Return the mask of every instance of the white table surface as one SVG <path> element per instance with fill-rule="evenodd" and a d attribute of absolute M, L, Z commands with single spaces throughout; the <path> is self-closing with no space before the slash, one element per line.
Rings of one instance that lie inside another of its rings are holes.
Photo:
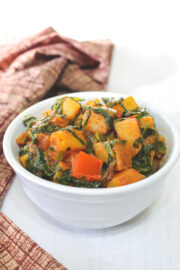
<path fill-rule="evenodd" d="M 112 1 L 41 1 L 13 1 L 7 0 L 1 2 L 0 13 L 0 42 L 9 40 L 13 37 L 21 37 L 41 30 L 47 26 L 52 25 L 62 34 L 81 40 L 103 38 L 107 37 L 111 38 L 115 45 L 111 73 L 108 90 L 130 94 L 151 101 L 153 105 L 159 106 L 161 110 L 170 116 L 180 129 L 180 40 L 179 27 L 180 23 L 179 8 L 179 1 L 154 0 L 150 1 L 140 0 Z M 132 220 L 122 225 L 107 229 L 95 230 L 80 229 L 57 223 L 38 210 L 25 194 L 17 177 L 16 177 L 5 199 L 1 210 L 34 240 L 70 270 L 145 270 L 180 270 L 180 213 L 179 209 L 180 201 L 180 159 L 168 177 L 160 196 L 148 209 Z"/>

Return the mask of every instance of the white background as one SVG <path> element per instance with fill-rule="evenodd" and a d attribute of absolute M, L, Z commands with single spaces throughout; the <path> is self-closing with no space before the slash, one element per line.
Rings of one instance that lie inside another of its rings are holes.
<path fill-rule="evenodd" d="M 37 32 L 51 25 L 60 33 L 79 40 L 110 38 L 115 45 L 108 91 L 114 91 L 134 95 L 150 101 L 171 117 L 178 127 L 180 127 L 180 8 L 180 1 L 141 0 L 107 1 L 77 1 L 58 1 L 54 0 L 48 1 L 13 1 L 7 0 L 0 2 L 0 43 L 10 41 L 14 38 L 20 38 Z M 180 270 L 180 264 L 180 181 L 180 159 L 170 174 L 160 195 L 153 205 L 133 220 L 122 225 L 107 229 L 90 231 L 71 227 L 63 224 L 58 224 L 39 211 L 26 196 L 17 178 L 15 180 L 5 199 L 2 209 L 15 223 L 39 244 L 70 270 L 104 270 L 108 269 L 115 270 Z"/>

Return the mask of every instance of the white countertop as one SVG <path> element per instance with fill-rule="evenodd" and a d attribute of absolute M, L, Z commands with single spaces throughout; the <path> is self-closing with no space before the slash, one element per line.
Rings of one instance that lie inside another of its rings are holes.
<path fill-rule="evenodd" d="M 162 1 L 158 0 L 146 1 L 142 0 L 112 1 L 45 1 L 32 1 L 28 3 L 24 1 L 12 1 L 8 0 L 1 5 L 0 16 L 0 42 L 11 40 L 12 36 L 22 37 L 41 30 L 48 25 L 54 26 L 60 33 L 80 40 L 110 37 L 115 45 L 111 73 L 108 90 L 130 94 L 151 101 L 153 105 L 160 107 L 162 111 L 169 115 L 180 129 L 180 46 L 179 29 L 180 21 L 178 1 Z M 180 270 L 180 213 L 179 209 L 180 201 L 180 159 L 169 175 L 160 196 L 148 209 L 132 220 L 122 225 L 107 229 L 95 230 L 80 229 L 57 223 L 40 211 L 35 206 L 28 198 L 21 187 L 19 179 L 15 177 L 14 181 L 4 200 L 2 211 L 34 240 L 70 270 L 104 270 L 108 269 L 115 270 Z"/>

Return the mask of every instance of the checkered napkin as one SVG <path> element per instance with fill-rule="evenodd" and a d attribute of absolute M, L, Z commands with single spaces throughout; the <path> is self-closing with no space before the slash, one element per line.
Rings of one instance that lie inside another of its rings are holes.
<path fill-rule="evenodd" d="M 18 43 L 4 46 L 0 46 L 0 205 L 12 181 L 14 174 L 13 170 L 8 164 L 4 156 L 2 148 L 2 142 L 5 131 L 12 120 L 22 111 L 29 106 L 46 97 L 72 91 L 105 90 L 109 74 L 111 57 L 113 46 L 109 40 L 79 42 L 60 35 L 51 26 L 38 34 L 27 38 Z M 0 270 L 11 270 L 20 269 L 24 270 L 59 269 L 66 269 L 34 242 L 26 235 L 11 221 L 0 211 Z"/>

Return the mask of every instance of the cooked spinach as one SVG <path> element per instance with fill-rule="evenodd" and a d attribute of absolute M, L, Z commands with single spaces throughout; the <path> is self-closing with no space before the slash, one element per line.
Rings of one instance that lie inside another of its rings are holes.
<path fill-rule="evenodd" d="M 37 147 L 35 155 L 32 155 L 31 158 L 29 156 L 28 161 L 31 160 L 29 159 L 33 160 L 32 165 L 30 163 L 28 166 L 29 166 L 29 169 L 31 172 L 38 176 L 43 177 L 50 180 L 51 179 L 53 178 L 56 168 L 56 166 L 48 166 L 47 162 L 44 155 L 44 152 Z"/>
<path fill-rule="evenodd" d="M 102 98 L 102 99 L 105 105 L 106 104 L 109 108 L 113 108 L 114 106 L 114 98 Z"/>
<path fill-rule="evenodd" d="M 26 145 L 25 146 L 20 148 L 19 152 L 19 156 L 22 156 L 29 153 L 28 150 L 29 152 L 29 147 L 30 146 Z"/>
<path fill-rule="evenodd" d="M 61 115 L 62 113 L 62 104 L 64 100 L 64 98 L 61 99 L 57 98 L 54 103 L 51 107 L 51 110 L 55 110 L 57 114 Z"/>
<path fill-rule="evenodd" d="M 151 135 L 155 135 L 156 134 L 156 130 L 155 129 L 147 128 L 143 128 L 141 129 L 142 135 L 142 136 L 144 139 Z"/>
<path fill-rule="evenodd" d="M 31 115 L 28 115 L 24 116 L 23 120 L 23 124 L 27 127 L 29 128 L 36 123 L 37 119 L 37 118 Z"/>
<path fill-rule="evenodd" d="M 152 166 L 150 161 L 150 157 L 147 150 L 144 146 L 143 144 L 142 147 L 140 151 L 132 160 L 132 167 L 138 171 L 142 174 L 146 176 L 146 177 L 152 174 L 153 172 Z"/>
<path fill-rule="evenodd" d="M 71 170 L 66 170 L 64 171 L 63 171 L 60 178 L 56 180 L 58 182 L 64 185 L 67 185 L 79 187 L 94 188 L 98 188 L 103 187 L 103 181 L 95 181 L 87 182 L 84 178 L 78 179 L 75 178 L 71 176 Z"/>
<path fill-rule="evenodd" d="M 157 152 L 163 155 L 164 154 L 166 153 L 166 148 L 162 141 L 158 141 L 158 151 Z"/>
<path fill-rule="evenodd" d="M 107 142 L 104 142 L 104 145 L 108 153 L 108 163 L 110 163 L 113 159 L 114 154 L 113 153 L 110 142 L 109 141 L 105 141 Z"/>
<path fill-rule="evenodd" d="M 85 127 L 88 121 L 91 114 L 91 108 L 92 107 L 88 106 L 86 112 L 86 117 L 83 124 L 83 129 L 85 129 Z"/>
<path fill-rule="evenodd" d="M 135 141 L 133 145 L 135 148 L 139 148 L 139 143 L 142 143 L 143 142 L 143 138 L 141 137 L 139 138 Z"/>
<path fill-rule="evenodd" d="M 70 98 L 74 100 L 74 101 L 81 102 L 85 100 L 86 99 L 84 99 L 77 97 L 68 97 Z"/>

